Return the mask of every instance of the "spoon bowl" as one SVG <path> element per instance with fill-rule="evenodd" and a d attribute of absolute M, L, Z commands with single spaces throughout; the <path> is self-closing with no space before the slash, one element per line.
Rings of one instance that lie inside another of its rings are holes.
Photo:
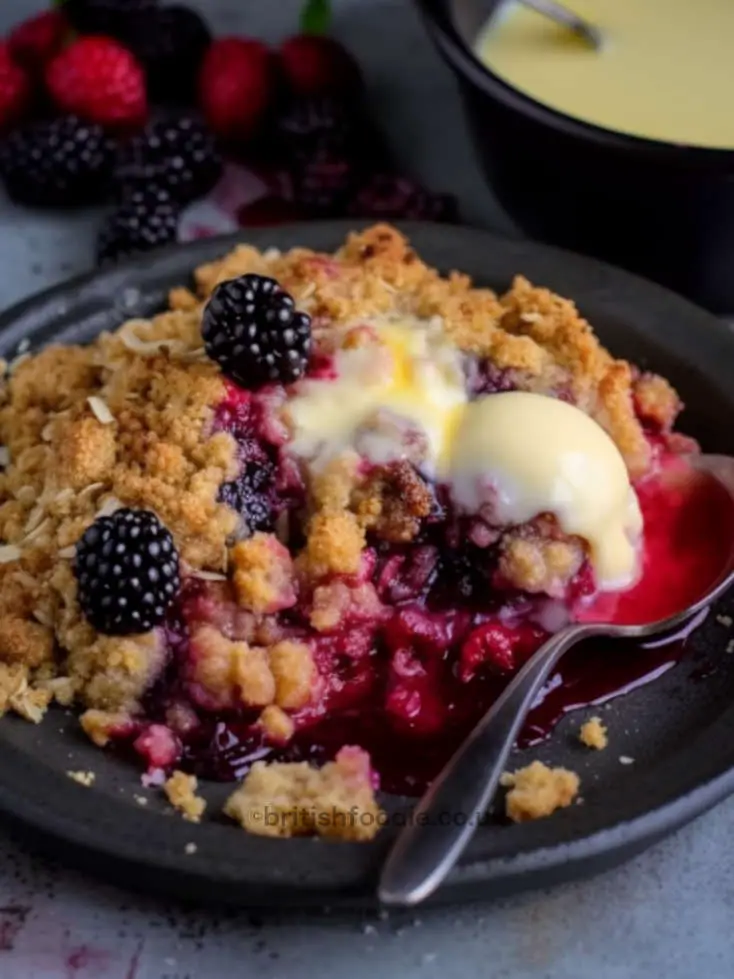
<path fill-rule="evenodd" d="M 668 617 L 654 621 L 619 625 L 601 621 L 575 622 L 559 630 L 527 661 L 442 770 L 414 809 L 413 816 L 401 833 L 383 867 L 378 889 L 381 903 L 398 906 L 412 906 L 421 902 L 436 890 L 456 863 L 474 833 L 494 794 L 517 736 L 528 713 L 551 672 L 565 653 L 579 642 L 592 637 L 641 639 L 674 632 L 703 612 L 734 583 L 734 544 L 733 540 L 728 557 L 715 580 L 707 584 L 696 601 Z M 720 455 L 701 455 L 691 459 L 695 470 L 714 478 L 723 485 L 734 502 L 734 458 Z M 458 818 L 446 819 L 446 813 Z"/>

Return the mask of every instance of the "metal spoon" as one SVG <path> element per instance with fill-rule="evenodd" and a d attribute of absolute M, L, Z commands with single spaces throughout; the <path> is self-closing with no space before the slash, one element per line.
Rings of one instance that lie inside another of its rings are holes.
<path fill-rule="evenodd" d="M 378 891 L 380 901 L 389 905 L 408 906 L 421 902 L 436 890 L 459 859 L 492 799 L 510 752 L 527 714 L 552 670 L 567 651 L 579 642 L 593 636 L 640 639 L 677 629 L 716 600 L 734 581 L 734 544 L 732 540 L 732 549 L 727 565 L 701 598 L 689 607 L 666 619 L 637 625 L 614 625 L 593 622 L 569 625 L 555 634 L 529 659 L 440 773 L 415 808 L 410 823 L 403 829 L 382 870 Z M 695 460 L 695 467 L 719 479 L 734 499 L 734 457 L 702 455 Z"/>
<path fill-rule="evenodd" d="M 601 48 L 604 38 L 600 30 L 592 24 L 555 0 L 518 0 L 525 6 L 551 19 L 559 25 L 572 31 L 590 44 L 595 49 Z"/>

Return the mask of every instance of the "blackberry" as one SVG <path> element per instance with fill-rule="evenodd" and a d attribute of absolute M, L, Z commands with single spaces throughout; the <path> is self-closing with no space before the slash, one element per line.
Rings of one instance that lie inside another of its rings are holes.
<path fill-rule="evenodd" d="M 450 195 L 430 192 L 411 179 L 390 173 L 373 175 L 362 187 L 351 203 L 348 212 L 350 216 L 373 218 L 377 220 L 403 219 L 408 220 L 426 220 L 440 222 L 451 222 L 457 219 L 456 199 Z"/>
<path fill-rule="evenodd" d="M 206 52 L 212 41 L 212 35 L 206 23 L 198 13 L 182 4 L 155 8 L 143 16 L 130 19 L 124 41 L 142 64 L 146 72 L 149 96 L 155 101 L 179 104 L 188 104 L 194 101 L 199 70 Z"/>
<path fill-rule="evenodd" d="M 334 96 L 294 97 L 286 105 L 276 122 L 278 142 L 287 166 L 292 169 L 318 155 L 350 161 L 354 169 L 373 170 L 387 165 L 387 150 L 384 141 L 373 125 L 362 104 L 353 104 Z"/>
<path fill-rule="evenodd" d="M 180 208 L 167 191 L 153 187 L 147 190 L 137 190 L 128 195 L 117 210 L 110 215 L 101 228 L 97 242 L 97 262 L 102 264 L 149 250 L 174 242 L 177 237 Z"/>
<path fill-rule="evenodd" d="M 274 279 L 254 274 L 247 274 L 217 285 L 204 310 L 202 322 L 202 332 L 208 356 L 217 362 L 226 376 L 245 388 L 254 388 L 272 382 L 290 383 L 304 375 L 307 366 L 311 343 L 311 321 L 308 315 L 295 309 L 294 300 Z"/>
<path fill-rule="evenodd" d="M 158 0 L 65 0 L 64 9 L 73 28 L 81 34 L 102 34 L 124 41 L 129 33 L 133 22 L 142 21 L 153 12 L 157 5 Z"/>
<path fill-rule="evenodd" d="M 222 160 L 217 150 L 213 136 L 202 122 L 191 115 L 177 114 L 151 123 L 144 132 L 132 138 L 121 150 L 115 177 L 119 184 L 129 190 L 154 186 L 168 192 L 174 200 L 184 204 L 206 195 L 217 182 L 222 172 Z"/>
<path fill-rule="evenodd" d="M 47 207 L 89 204 L 102 200 L 110 190 L 115 158 L 115 145 L 99 125 L 83 121 L 71 114 L 48 121 L 39 121 L 13 131 L 0 145 L 0 175 L 11 198 L 20 203 Z"/>
<path fill-rule="evenodd" d="M 236 510 L 244 518 L 250 532 L 273 530 L 274 518 L 272 499 L 275 476 L 274 466 L 269 461 L 264 463 L 246 462 L 236 480 L 223 484 L 219 492 L 219 500 Z"/>
<path fill-rule="evenodd" d="M 325 150 L 306 160 L 291 173 L 292 202 L 307 211 L 323 216 L 333 215 L 341 213 L 352 195 L 357 181 L 357 177 L 354 167 L 347 159 L 337 156 L 331 156 Z"/>
<path fill-rule="evenodd" d="M 108 516 L 99 518 L 86 530 L 77 546 L 74 570 L 78 585 L 78 600 L 84 615 L 99 633 L 115 635 L 147 632 L 163 621 L 167 610 L 180 588 L 179 557 L 171 534 L 151 511 L 123 508 Z"/>

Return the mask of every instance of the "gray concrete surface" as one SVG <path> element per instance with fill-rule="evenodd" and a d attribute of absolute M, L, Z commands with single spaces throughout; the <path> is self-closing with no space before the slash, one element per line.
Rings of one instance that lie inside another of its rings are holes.
<path fill-rule="evenodd" d="M 0 979 L 288 979 L 292 976 L 367 979 L 376 974 L 422 979 L 693 979 L 724 979 L 734 974 L 734 849 L 734 799 L 628 865 L 595 880 L 475 907 L 387 917 L 341 916 L 334 912 L 264 921 L 247 914 L 221 914 L 123 893 L 31 855 L 6 833 L 0 834 Z M 482 183 L 471 156 L 451 79 L 435 57 L 407 0 L 337 0 L 337 31 L 360 56 L 382 117 L 403 160 L 432 186 L 458 192 L 467 220 L 498 228 L 509 228 Z M 15 209 L 0 202 L 0 307 L 90 266 L 94 214 L 76 214 L 57 218 Z M 274 39 L 294 27 L 300 0 L 214 0 L 204 3 L 220 31 L 249 31 Z M 0 31 L 40 3 L 4 0 L 0 8 Z"/>

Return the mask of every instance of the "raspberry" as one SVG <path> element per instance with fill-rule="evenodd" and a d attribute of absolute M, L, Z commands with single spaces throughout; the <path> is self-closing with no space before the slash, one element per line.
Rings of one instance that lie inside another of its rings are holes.
<path fill-rule="evenodd" d="M 129 33 L 131 22 L 152 13 L 157 5 L 157 0 L 65 0 L 65 9 L 72 25 L 81 34 L 102 34 L 121 39 Z"/>
<path fill-rule="evenodd" d="M 129 189 L 142 189 L 153 186 L 167 190 L 173 199 L 184 204 L 207 194 L 219 179 L 222 169 L 222 162 L 211 134 L 199 120 L 189 115 L 181 114 L 159 120 L 149 125 L 144 132 L 132 138 L 122 150 L 116 176 L 121 185 Z"/>
<path fill-rule="evenodd" d="M 164 189 L 152 187 L 135 191 L 125 198 L 119 208 L 106 221 L 99 234 L 97 244 L 97 261 L 101 264 L 153 249 L 176 241 L 180 214 L 179 206 Z"/>
<path fill-rule="evenodd" d="M 33 72 L 42 69 L 55 54 L 60 50 L 69 28 L 65 13 L 61 10 L 47 10 L 18 24 L 9 35 L 8 42 L 12 56 L 18 64 Z"/>
<path fill-rule="evenodd" d="M 199 104 L 212 131 L 223 140 L 248 141 L 258 128 L 272 99 L 274 86 L 270 52 L 265 45 L 256 40 L 241 38 L 222 38 L 211 44 L 203 60 L 198 82 Z"/>
<path fill-rule="evenodd" d="M 8 45 L 0 41 L 0 132 L 13 126 L 21 119 L 28 109 L 31 99 L 31 83 L 24 70 L 13 61 Z"/>
<path fill-rule="evenodd" d="M 465 368 L 468 394 L 472 399 L 483 395 L 507 392 L 516 390 L 516 372 L 506 368 L 500 368 L 492 361 L 488 359 L 467 359 Z"/>
<path fill-rule="evenodd" d="M 412 220 L 425 220 L 445 222 L 456 221 L 457 215 L 455 199 L 450 195 L 431 193 L 409 178 L 387 173 L 373 175 L 363 186 L 350 205 L 348 213 L 355 217 L 367 217 L 379 220 L 403 219 Z"/>
<path fill-rule="evenodd" d="M 172 536 L 151 511 L 122 508 L 110 516 L 98 518 L 85 532 L 77 545 L 74 571 L 78 584 L 78 600 L 84 615 L 97 631 L 112 635 L 121 635 L 147 632 L 163 621 L 167 609 L 178 593 L 180 585 L 179 559 Z"/>
<path fill-rule="evenodd" d="M 149 96 L 157 101 L 187 104 L 194 100 L 198 74 L 207 50 L 212 42 L 210 30 L 200 15 L 182 4 L 155 8 L 141 17 L 132 18 L 122 38 L 146 70 Z"/>
<path fill-rule="evenodd" d="M 311 343 L 311 320 L 306 314 L 295 310 L 294 300 L 274 279 L 254 274 L 248 274 L 221 283 L 217 286 L 203 312 L 202 332 L 208 356 L 219 364 L 225 375 L 245 388 L 253 388 L 272 382 L 290 383 L 301 377 L 306 371 Z"/>
<path fill-rule="evenodd" d="M 52 98 L 61 109 L 105 126 L 119 128 L 136 128 L 143 123 L 147 114 L 147 104 L 144 72 L 132 54 L 117 42 L 107 37 L 91 36 L 80 38 L 54 58 L 47 67 L 46 80 Z"/>
<path fill-rule="evenodd" d="M 496 620 L 485 623 L 473 630 L 462 645 L 459 664 L 459 676 L 462 681 L 469 682 L 481 667 L 489 667 L 492 671 L 502 674 L 510 673 L 517 669 L 537 650 L 548 635 L 543 629 L 530 623 L 523 623 L 513 626 Z"/>
<path fill-rule="evenodd" d="M 100 126 L 83 121 L 74 116 L 64 116 L 52 120 L 33 123 L 11 133 L 0 148 L 0 173 L 10 197 L 18 203 L 40 206 L 64 206 L 88 204 L 102 200 L 110 189 L 115 153 L 114 143 Z"/>
<path fill-rule="evenodd" d="M 304 34 L 289 38 L 282 45 L 279 52 L 281 69 L 292 91 L 299 95 L 314 96 L 332 93 L 348 94 L 361 91 L 362 85 L 361 73 L 355 60 L 343 46 L 329 36 Z"/>

